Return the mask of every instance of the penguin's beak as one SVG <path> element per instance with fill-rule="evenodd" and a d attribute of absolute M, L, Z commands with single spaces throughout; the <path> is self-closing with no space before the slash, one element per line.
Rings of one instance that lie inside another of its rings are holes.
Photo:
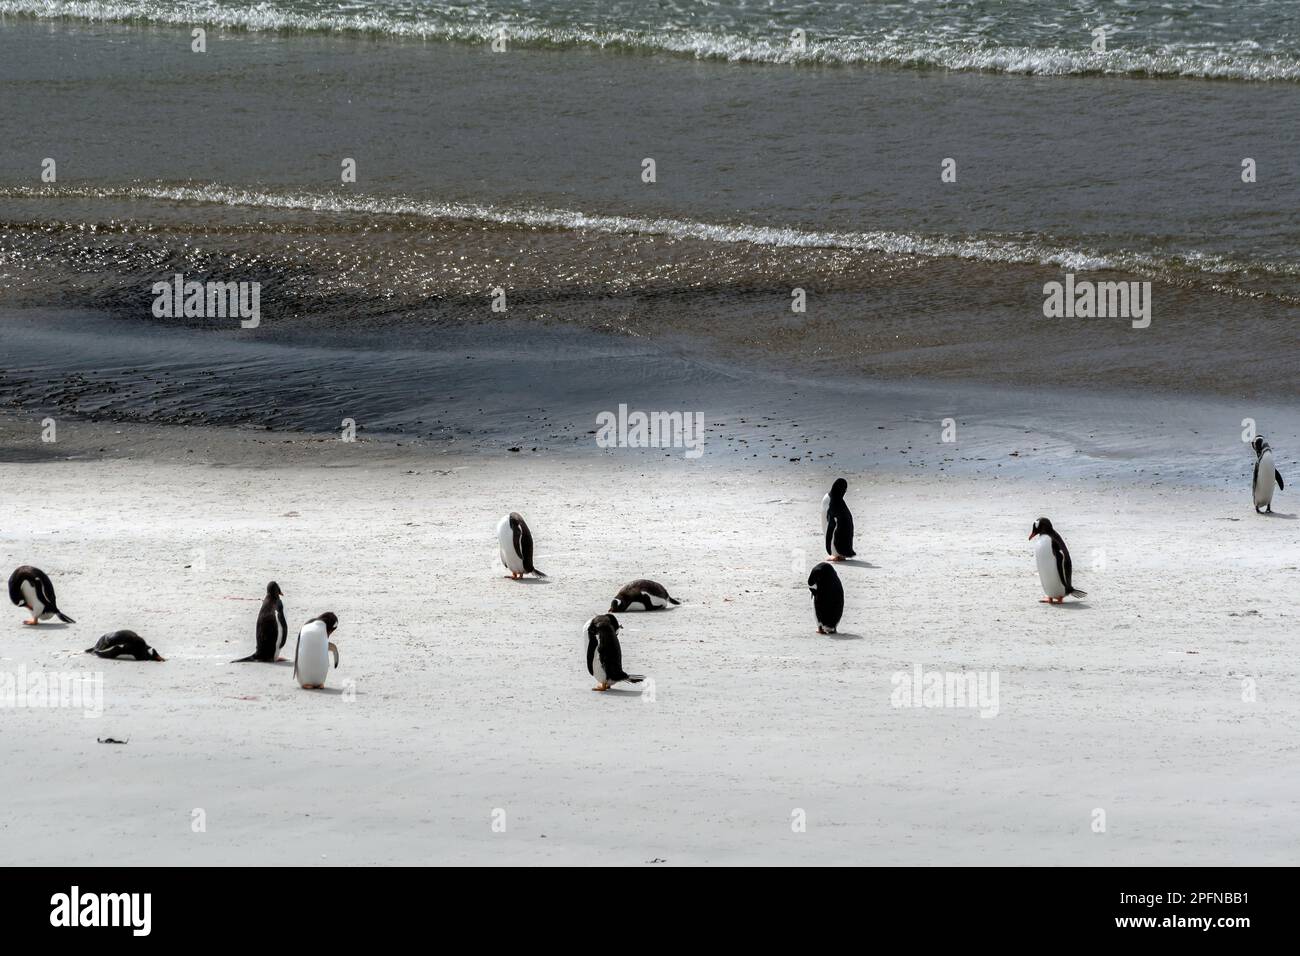
<path fill-rule="evenodd" d="M 1032 529 L 1028 539 L 1031 540 L 1039 534 L 1038 529 Z"/>

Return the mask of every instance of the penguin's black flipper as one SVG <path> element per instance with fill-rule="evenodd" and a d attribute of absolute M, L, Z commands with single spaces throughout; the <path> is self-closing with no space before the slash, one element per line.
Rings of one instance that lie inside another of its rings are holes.
<path fill-rule="evenodd" d="M 1275 471 L 1275 478 L 1277 485 L 1280 490 L 1284 490 L 1284 484 L 1283 479 L 1279 471 Z"/>

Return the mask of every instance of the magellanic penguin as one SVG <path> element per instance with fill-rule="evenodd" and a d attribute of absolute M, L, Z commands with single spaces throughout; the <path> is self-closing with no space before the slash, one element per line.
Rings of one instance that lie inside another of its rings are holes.
<path fill-rule="evenodd" d="M 120 657 L 131 657 L 138 661 L 166 661 L 156 649 L 148 645 L 136 632 L 129 630 L 120 630 L 101 636 L 93 647 L 87 649 L 85 653 L 92 654 L 105 659 L 114 659 Z"/>
<path fill-rule="evenodd" d="M 533 565 L 533 539 L 528 526 L 520 514 L 513 512 L 499 520 L 497 528 L 498 538 L 502 562 L 511 573 L 512 579 L 518 579 L 529 573 L 536 574 L 540 579 L 547 576 Z"/>
<path fill-rule="evenodd" d="M 332 654 L 334 667 L 338 668 L 339 658 L 337 647 L 329 639 L 338 626 L 337 616 L 331 612 L 326 612 L 304 624 L 299 633 L 295 650 L 294 665 L 294 677 L 304 689 L 323 689 L 329 669 L 330 654 Z"/>
<path fill-rule="evenodd" d="M 1046 517 L 1041 517 L 1033 525 L 1029 538 L 1041 537 L 1036 548 L 1036 562 L 1045 597 L 1039 603 L 1063 603 L 1066 595 L 1073 595 L 1077 598 L 1084 598 L 1087 593 L 1072 586 L 1072 564 L 1069 552 L 1063 540 Z"/>
<path fill-rule="evenodd" d="M 645 611 L 663 609 L 669 605 L 680 605 L 680 601 L 671 597 L 664 586 L 654 581 L 643 579 L 638 579 L 623 587 L 611 601 L 609 613 L 620 613 L 633 609 L 638 605 Z"/>
<path fill-rule="evenodd" d="M 839 561 L 856 556 L 853 546 L 853 519 L 844 498 L 848 485 L 846 479 L 840 478 L 834 482 L 830 491 L 823 499 L 823 527 L 826 551 L 831 561 Z"/>
<path fill-rule="evenodd" d="M 844 604 L 844 591 L 838 575 L 833 567 L 824 561 L 814 566 L 808 579 L 808 587 L 812 595 L 815 615 L 818 625 L 818 634 L 834 634 L 842 616 Z"/>
<path fill-rule="evenodd" d="M 1270 445 L 1259 435 L 1254 441 L 1252 446 L 1257 457 L 1255 463 L 1252 484 L 1254 506 L 1257 513 L 1264 507 L 1267 513 L 1271 513 L 1271 504 L 1274 482 L 1279 490 L 1285 490 L 1282 475 L 1276 470 Z"/>
<path fill-rule="evenodd" d="M 594 691 L 608 691 L 613 684 L 621 682 L 639 683 L 644 680 L 643 675 L 629 675 L 623 670 L 621 649 L 616 633 L 622 627 L 613 614 L 605 614 L 592 617 L 584 627 L 586 638 L 586 659 L 588 672 L 598 681 Z"/>
<path fill-rule="evenodd" d="M 287 640 L 287 625 L 281 598 L 283 594 L 278 584 L 272 580 L 268 585 L 256 622 L 256 652 L 252 655 L 232 662 L 275 662 L 283 659 L 278 657 L 279 650 L 283 648 Z"/>
<path fill-rule="evenodd" d="M 58 610 L 53 586 L 48 576 L 41 569 L 24 565 L 14 570 L 8 581 L 8 588 L 11 601 L 17 606 L 27 608 L 32 615 L 30 620 L 23 621 L 27 625 L 34 625 L 54 617 L 67 624 L 74 624 L 74 620 Z"/>

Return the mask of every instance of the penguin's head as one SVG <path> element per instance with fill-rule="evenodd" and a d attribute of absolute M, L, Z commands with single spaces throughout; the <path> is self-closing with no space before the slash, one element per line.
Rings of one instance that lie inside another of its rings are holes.
<path fill-rule="evenodd" d="M 332 612 L 325 612 L 315 619 L 325 624 L 327 631 L 327 636 L 332 635 L 338 626 L 338 617 Z"/>
<path fill-rule="evenodd" d="M 617 596 L 612 599 L 608 612 L 611 615 L 616 612 L 621 612 L 625 611 L 628 602 L 620 596 Z"/>
<path fill-rule="evenodd" d="M 1253 441 L 1252 446 L 1257 456 L 1261 455 L 1264 449 L 1268 447 L 1262 436 L 1257 436 Z"/>
<path fill-rule="evenodd" d="M 846 493 L 848 485 L 846 479 L 842 478 L 837 478 L 831 487 L 830 492 L 830 497 L 834 500 L 839 500 L 843 498 Z"/>
<path fill-rule="evenodd" d="M 1040 534 L 1045 534 L 1049 535 L 1053 532 L 1053 527 L 1049 519 L 1041 517 L 1035 521 L 1028 539 L 1031 540 Z"/>
<path fill-rule="evenodd" d="M 807 584 L 810 591 L 814 593 L 818 590 L 818 586 L 821 582 L 837 576 L 835 571 L 827 562 L 821 562 L 814 566 L 809 576 Z"/>
<path fill-rule="evenodd" d="M 156 648 L 150 647 L 148 649 L 149 661 L 165 662 L 165 658 L 160 655 Z"/>
<path fill-rule="evenodd" d="M 281 597 L 283 593 L 280 587 L 276 582 L 273 581 L 268 583 L 266 591 L 267 597 L 277 599 Z"/>

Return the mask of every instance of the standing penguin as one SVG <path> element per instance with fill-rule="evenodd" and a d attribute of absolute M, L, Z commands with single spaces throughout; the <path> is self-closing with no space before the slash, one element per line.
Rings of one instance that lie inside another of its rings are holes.
<path fill-rule="evenodd" d="M 680 601 L 670 596 L 665 587 L 657 582 L 645 579 L 638 579 L 623 587 L 611 601 L 609 613 L 622 612 L 627 611 L 637 604 L 647 611 L 663 609 L 669 605 L 680 605 Z"/>
<path fill-rule="evenodd" d="M 823 500 L 823 530 L 825 534 L 826 551 L 831 561 L 839 561 L 856 556 L 853 547 L 853 521 L 852 516 L 844 500 L 848 485 L 845 479 L 839 478 L 833 484 L 830 490 Z"/>
<path fill-rule="evenodd" d="M 813 567 L 808 580 L 808 587 L 812 595 L 815 615 L 818 625 L 818 634 L 834 634 L 842 616 L 844 604 L 844 591 L 840 580 L 834 568 L 826 562 L 821 562 Z"/>
<path fill-rule="evenodd" d="M 148 645 L 136 632 L 129 630 L 120 630 L 102 636 L 93 647 L 87 649 L 85 653 L 92 654 L 105 659 L 113 659 L 124 656 L 133 658 L 138 661 L 151 661 L 164 662 L 165 660 L 156 649 Z"/>
<path fill-rule="evenodd" d="M 295 650 L 294 667 L 294 677 L 304 689 L 323 689 L 329 669 L 329 658 L 332 653 L 334 669 L 338 667 L 339 657 L 336 645 L 329 640 L 338 625 L 337 615 L 327 612 L 305 623 L 299 633 Z"/>
<path fill-rule="evenodd" d="M 283 659 L 278 657 L 278 651 L 283 648 L 287 640 L 287 629 L 282 600 L 283 593 L 277 583 L 272 581 L 268 585 L 256 622 L 256 650 L 253 655 L 231 662 L 275 662 Z"/>
<path fill-rule="evenodd" d="M 1045 596 L 1039 603 L 1063 603 L 1065 596 L 1073 594 L 1076 598 L 1084 598 L 1087 593 L 1072 586 L 1072 564 L 1069 552 L 1063 540 L 1046 517 L 1041 517 L 1034 523 L 1029 539 L 1040 537 L 1036 550 L 1036 561 L 1041 583 Z"/>
<path fill-rule="evenodd" d="M 22 622 L 27 625 L 35 625 L 42 621 L 57 616 L 60 621 L 71 624 L 76 622 L 58 610 L 53 586 L 48 576 L 41 569 L 24 565 L 14 570 L 8 581 L 9 596 L 14 605 L 27 608 L 31 614 L 31 619 Z"/>
<path fill-rule="evenodd" d="M 1273 494 L 1273 488 L 1275 481 L 1278 489 L 1285 490 L 1282 475 L 1276 470 L 1270 445 L 1261 436 L 1257 436 L 1252 445 L 1257 457 L 1255 464 L 1252 485 L 1254 505 L 1257 514 L 1263 506 L 1267 513 L 1271 513 L 1271 502 Z"/>
<path fill-rule="evenodd" d="M 584 627 L 587 642 L 586 649 L 586 660 L 588 672 L 598 681 L 594 691 L 608 691 L 613 684 L 621 682 L 639 683 L 644 680 L 643 675 L 629 675 L 623 669 L 620 644 L 616 635 L 621 626 L 613 614 L 605 614 L 592 617 Z"/>
<path fill-rule="evenodd" d="M 525 574 L 532 573 L 543 579 L 546 575 L 533 566 L 533 539 L 528 526 L 520 514 L 513 512 L 499 520 L 497 528 L 498 538 L 502 562 L 511 573 L 512 579 L 521 579 Z"/>

